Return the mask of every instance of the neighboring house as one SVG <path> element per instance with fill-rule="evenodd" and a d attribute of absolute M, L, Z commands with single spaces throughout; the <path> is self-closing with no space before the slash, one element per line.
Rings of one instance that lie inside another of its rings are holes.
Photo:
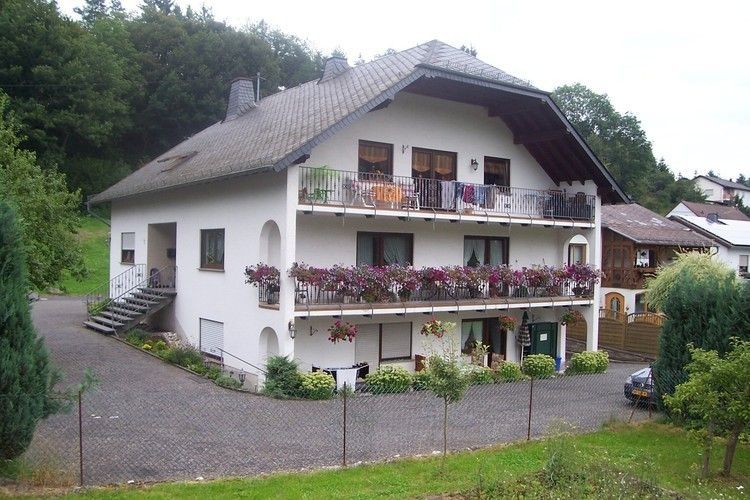
<path fill-rule="evenodd" d="M 693 179 L 698 189 L 705 195 L 707 200 L 713 202 L 722 203 L 731 201 L 736 195 L 746 204 L 750 204 L 750 187 L 732 181 L 705 175 L 699 175 Z"/>
<path fill-rule="evenodd" d="M 726 205 L 714 203 L 705 203 L 682 201 L 666 215 L 667 219 L 673 216 L 688 216 L 709 217 L 710 214 L 716 214 L 721 220 L 750 220 L 750 217 L 747 216 L 735 206 Z"/>
<path fill-rule="evenodd" d="M 645 280 L 654 275 L 658 267 L 669 264 L 674 258 L 676 252 L 693 250 L 708 251 L 714 244 L 711 239 L 705 237 L 640 205 L 633 203 L 626 205 L 607 205 L 602 207 L 602 269 L 605 275 L 602 285 L 602 308 L 614 313 L 631 314 L 648 312 L 648 307 L 645 298 Z"/>
<path fill-rule="evenodd" d="M 449 335 L 461 349 L 472 339 L 484 341 L 495 355 L 518 361 L 517 329 L 504 331 L 497 320 L 501 312 L 520 321 L 525 310 L 532 325 L 532 351 L 564 356 L 566 332 L 559 319 L 568 306 L 580 309 L 588 323 L 587 348 L 597 348 L 597 317 L 600 286 L 580 286 L 568 280 L 552 286 L 491 285 L 487 280 L 465 287 L 443 285 L 440 277 L 418 280 L 409 291 L 400 285 L 379 296 L 351 292 L 358 287 L 347 277 L 324 283 L 288 275 L 296 262 L 325 269 L 334 266 L 397 264 L 425 267 L 508 264 L 514 268 L 584 262 L 599 268 L 601 204 L 627 201 L 627 197 L 546 93 L 438 40 L 352 67 L 341 58 L 329 58 L 321 78 L 255 101 L 252 80 L 238 79 L 232 83 L 226 118 L 191 137 L 92 199 L 93 203 L 111 203 L 112 240 L 110 274 L 113 278 L 139 263 L 159 277 L 159 269 L 176 265 L 176 280 L 166 280 L 175 293 L 174 302 L 155 318 L 210 355 L 223 355 L 226 363 L 253 373 L 272 354 L 292 355 L 302 366 L 345 367 L 361 362 L 399 364 L 414 370 L 416 356 L 427 354 L 426 337 L 419 335 L 422 324 L 433 318 L 458 323 Z M 280 288 L 245 284 L 244 267 L 261 262 L 280 270 Z M 336 319 L 358 325 L 355 341 L 331 344 L 328 329 Z"/>
<path fill-rule="evenodd" d="M 717 246 L 716 258 L 725 263 L 737 272 L 741 277 L 750 278 L 749 268 L 750 260 L 750 220 L 735 218 L 723 218 L 716 212 L 709 213 L 706 217 L 695 215 L 676 215 L 680 212 L 676 209 L 669 213 L 671 219 L 713 240 Z"/>

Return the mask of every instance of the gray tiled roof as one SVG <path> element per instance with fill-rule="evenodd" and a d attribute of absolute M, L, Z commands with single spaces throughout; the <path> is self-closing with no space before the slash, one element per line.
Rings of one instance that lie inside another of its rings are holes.
<path fill-rule="evenodd" d="M 526 82 L 489 65 L 462 51 L 438 41 L 432 41 L 352 68 L 324 81 L 312 81 L 267 97 L 235 119 L 216 123 L 201 131 L 145 165 L 121 181 L 91 199 L 95 204 L 115 199 L 259 171 L 285 168 L 335 132 L 336 127 L 347 125 L 433 68 L 456 72 L 546 95 Z M 172 164 L 171 158 L 179 158 L 180 164 Z"/>
<path fill-rule="evenodd" d="M 697 216 L 707 217 L 710 213 L 717 213 L 720 219 L 739 220 L 750 220 L 750 216 L 749 218 L 736 207 L 718 204 L 700 203 L 696 202 L 682 201 L 681 203 L 687 207 L 691 212 Z"/>
<path fill-rule="evenodd" d="M 726 188 L 734 189 L 738 189 L 748 191 L 750 191 L 750 187 L 739 183 L 717 177 L 705 175 L 701 175 L 696 177 L 702 177 L 709 180 L 714 182 Z"/>
<path fill-rule="evenodd" d="M 706 247 L 711 246 L 713 241 L 692 231 L 681 224 L 670 220 L 638 204 L 632 203 L 620 205 L 602 205 L 602 227 L 609 229 L 629 239 L 641 244 L 678 246 L 687 247 Z"/>

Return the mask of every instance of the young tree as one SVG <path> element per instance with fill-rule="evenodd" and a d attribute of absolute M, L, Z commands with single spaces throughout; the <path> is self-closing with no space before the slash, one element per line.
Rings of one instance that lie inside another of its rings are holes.
<path fill-rule="evenodd" d="M 41 339 L 37 338 L 31 320 L 27 296 L 28 286 L 22 243 L 14 212 L 8 204 L 0 201 L 0 312 L 0 409 L 0 460 L 12 459 L 23 453 L 30 443 L 38 420 L 47 416 L 57 408 L 51 398 L 51 389 L 56 381 L 48 361 L 47 352 Z"/>
<path fill-rule="evenodd" d="M 42 290 L 57 283 L 66 269 L 74 276 L 83 276 L 85 270 L 79 245 L 74 235 L 79 223 L 78 212 L 80 194 L 68 192 L 64 176 L 53 169 L 43 170 L 36 162 L 36 157 L 34 153 L 19 148 L 21 138 L 18 134 L 18 127 L 12 115 L 7 111 L 8 97 L 0 92 L 0 198 L 10 204 L 18 214 L 20 236 L 25 248 L 25 264 L 28 271 L 28 283 L 32 289 Z"/>
<path fill-rule="evenodd" d="M 686 367 L 689 376 L 688 380 L 678 385 L 673 395 L 664 397 L 666 404 L 674 413 L 687 420 L 700 423 L 705 433 L 702 472 L 703 477 L 708 476 L 710 455 L 714 434 L 719 433 L 727 435 L 722 474 L 726 476 L 730 475 L 737 444 L 741 433 L 750 428 L 750 342 L 733 339 L 731 350 L 722 358 L 716 350 L 691 349 L 692 360 Z"/>
<path fill-rule="evenodd" d="M 463 372 L 461 363 L 457 356 L 447 349 L 442 355 L 434 354 L 429 357 L 427 363 L 427 370 L 429 378 L 428 387 L 437 397 L 442 399 L 444 403 L 443 436 L 443 464 L 447 453 L 447 430 L 448 408 L 450 404 L 455 403 L 461 400 L 470 383 L 469 377 Z"/>

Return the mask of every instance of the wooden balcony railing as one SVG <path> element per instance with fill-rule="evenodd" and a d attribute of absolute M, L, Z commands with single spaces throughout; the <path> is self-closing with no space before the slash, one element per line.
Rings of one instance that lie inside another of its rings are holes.
<path fill-rule="evenodd" d="M 464 182 L 336 170 L 323 167 L 299 167 L 299 204 L 326 205 L 413 211 L 421 210 L 511 216 L 589 221 L 593 221 L 595 212 L 595 196 L 582 193 L 567 193 L 563 191 L 530 189 L 468 183 Z"/>
<path fill-rule="evenodd" d="M 601 308 L 599 311 L 599 318 L 617 321 L 624 324 L 641 323 L 647 323 L 659 326 L 662 326 L 665 319 L 664 314 L 649 312 L 639 312 L 627 314 L 622 312 L 611 310 L 612 309 Z"/>
<path fill-rule="evenodd" d="M 603 268 L 604 276 L 602 282 L 602 286 L 607 287 L 611 287 L 631 289 L 641 289 L 645 288 L 645 284 L 647 279 L 654 276 L 658 269 L 654 267 L 642 268 L 637 268 Z"/>

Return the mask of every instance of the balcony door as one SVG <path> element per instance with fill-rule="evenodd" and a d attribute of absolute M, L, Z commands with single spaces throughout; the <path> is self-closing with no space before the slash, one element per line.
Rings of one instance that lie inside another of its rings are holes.
<path fill-rule="evenodd" d="M 465 236 L 464 241 L 464 251 L 463 262 L 465 266 L 476 267 L 484 265 L 489 265 L 496 266 L 508 263 L 508 238 L 502 237 Z"/>
<path fill-rule="evenodd" d="M 421 208 L 453 209 L 455 202 L 454 182 L 456 178 L 456 171 L 457 157 L 456 153 L 418 148 L 412 148 L 412 176 L 415 180 L 415 188 L 419 194 Z"/>

